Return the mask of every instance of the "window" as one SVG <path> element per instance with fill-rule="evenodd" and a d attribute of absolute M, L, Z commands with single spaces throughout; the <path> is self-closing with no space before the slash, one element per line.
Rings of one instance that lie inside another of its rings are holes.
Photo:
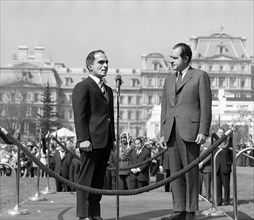
<path fill-rule="evenodd" d="M 164 78 L 160 77 L 159 79 L 158 77 L 158 86 L 161 87 L 163 86 L 164 82 Z"/>
<path fill-rule="evenodd" d="M 133 96 L 128 96 L 128 104 L 133 104 Z"/>
<path fill-rule="evenodd" d="M 22 100 L 23 102 L 27 102 L 27 96 L 28 98 L 27 93 L 23 93 L 22 96 Z"/>
<path fill-rule="evenodd" d="M 120 101 L 119 99 L 120 104 L 123 104 L 124 98 L 123 96 L 120 96 Z"/>
<path fill-rule="evenodd" d="M 65 85 L 67 86 L 72 84 L 73 83 L 73 79 L 70 77 L 65 77 L 65 80 L 66 84 Z"/>
<path fill-rule="evenodd" d="M 3 93 L 0 93 L 0 102 L 3 102 Z"/>
<path fill-rule="evenodd" d="M 220 71 L 222 72 L 224 68 L 222 67 L 224 66 L 220 66 Z"/>
<path fill-rule="evenodd" d="M 237 78 L 236 77 L 232 77 L 231 79 L 230 77 L 230 87 L 237 87 Z"/>
<path fill-rule="evenodd" d="M 159 99 L 159 104 L 161 104 L 162 100 L 162 96 L 160 94 Z"/>
<path fill-rule="evenodd" d="M 216 78 L 214 77 L 210 77 L 211 85 L 211 87 L 216 87 Z"/>
<path fill-rule="evenodd" d="M 152 78 L 148 78 L 148 86 L 152 86 Z"/>
<path fill-rule="evenodd" d="M 209 67 L 209 71 L 212 71 L 213 70 L 213 66 L 211 64 Z"/>
<path fill-rule="evenodd" d="M 38 115 L 37 114 L 39 109 L 37 108 L 39 107 L 32 107 L 31 110 L 31 116 L 33 117 L 37 117 Z"/>
<path fill-rule="evenodd" d="M 242 66 L 241 68 L 243 73 L 245 70 L 245 66 Z"/>
<path fill-rule="evenodd" d="M 246 87 L 246 79 L 241 79 L 241 88 Z"/>
<path fill-rule="evenodd" d="M 136 99 L 136 104 L 139 105 L 141 104 L 141 96 L 137 96 Z"/>
<path fill-rule="evenodd" d="M 201 69 L 203 67 L 200 65 L 198 65 L 198 69 Z"/>
<path fill-rule="evenodd" d="M 220 77 L 219 80 L 219 88 L 222 88 L 226 86 L 226 82 L 225 77 Z"/>
<path fill-rule="evenodd" d="M 71 105 L 72 101 L 72 94 L 69 94 L 69 102 Z"/>
<path fill-rule="evenodd" d="M 129 110 L 128 113 L 128 119 L 133 119 L 133 111 Z"/>
<path fill-rule="evenodd" d="M 136 120 L 140 120 L 141 118 L 140 119 L 141 113 L 142 112 L 138 110 L 137 112 L 136 110 Z"/>
<path fill-rule="evenodd" d="M 119 115 L 120 119 L 123 119 L 124 111 L 121 111 L 120 109 Z"/>
<path fill-rule="evenodd" d="M 34 93 L 34 102 L 39 102 L 39 94 L 38 93 Z"/>
<path fill-rule="evenodd" d="M 15 93 L 11 93 L 11 102 L 15 102 Z"/>
<path fill-rule="evenodd" d="M 152 95 L 148 95 L 148 104 L 152 104 L 152 97 L 153 99 Z"/>
<path fill-rule="evenodd" d="M 135 87 L 139 84 L 139 80 L 137 79 L 131 79 L 132 83 L 132 87 Z"/>
<path fill-rule="evenodd" d="M 234 66 L 231 66 L 230 69 L 233 73 L 234 70 Z"/>

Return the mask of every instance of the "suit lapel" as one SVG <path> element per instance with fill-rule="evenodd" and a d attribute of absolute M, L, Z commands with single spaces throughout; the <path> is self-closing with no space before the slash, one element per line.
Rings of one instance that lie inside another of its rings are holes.
<path fill-rule="evenodd" d="M 176 92 L 177 94 L 179 90 L 191 79 L 194 72 L 192 67 L 190 67 L 183 79 L 179 87 Z"/>

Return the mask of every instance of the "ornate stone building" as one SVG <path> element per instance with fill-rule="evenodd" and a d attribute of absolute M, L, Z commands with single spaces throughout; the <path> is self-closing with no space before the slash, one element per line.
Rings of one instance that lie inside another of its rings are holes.
<path fill-rule="evenodd" d="M 47 83 L 49 83 L 52 99 L 56 101 L 54 107 L 60 115 L 59 120 L 60 125 L 74 131 L 74 121 L 71 103 L 72 97 L 72 91 L 75 84 L 88 76 L 88 72 L 83 68 L 67 68 L 63 63 L 55 63 L 45 57 L 44 48 L 37 45 L 31 53 L 25 45 L 18 48 L 18 54 L 10 65 L 1 67 L 0 72 L 0 123 L 12 114 L 10 122 L 14 125 L 23 122 L 24 124 L 24 136 L 30 138 L 34 135 L 39 126 L 38 114 L 42 114 L 42 107 L 41 96 Z M 213 96 L 213 123 L 248 123 L 250 130 L 253 135 L 254 88 L 254 78 L 253 57 L 249 56 L 245 47 L 245 43 L 246 39 L 242 37 L 235 37 L 222 33 L 216 33 L 211 35 L 202 37 L 190 37 L 190 43 L 193 53 L 192 66 L 207 71 L 211 79 L 211 84 Z M 129 131 L 134 136 L 144 135 L 148 134 L 154 137 L 159 137 L 159 115 L 153 116 L 151 121 L 152 110 L 155 105 L 157 113 L 160 105 L 165 75 L 171 74 L 166 61 L 168 56 L 165 56 L 159 53 L 153 53 L 141 56 L 141 69 L 109 69 L 106 79 L 107 84 L 112 87 L 114 91 L 115 107 L 117 103 L 116 84 L 115 78 L 117 74 L 120 74 L 123 82 L 121 86 L 119 101 L 120 107 L 119 111 L 120 133 L 123 131 Z M 115 108 L 115 120 L 117 121 L 117 112 Z M 154 132 L 146 131 L 151 128 Z M 11 113 L 12 108 L 17 110 Z"/>

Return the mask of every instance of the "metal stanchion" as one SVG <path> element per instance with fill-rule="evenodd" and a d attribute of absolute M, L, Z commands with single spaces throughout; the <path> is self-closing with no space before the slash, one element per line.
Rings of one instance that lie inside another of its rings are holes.
<path fill-rule="evenodd" d="M 52 145 L 52 139 L 50 135 L 48 135 L 48 139 L 47 150 L 48 150 L 47 155 L 47 167 L 49 170 L 50 166 L 49 168 L 50 158 L 50 149 Z M 50 189 L 49 182 L 49 173 L 47 176 L 47 184 L 46 189 L 41 191 L 42 194 L 54 194 L 57 192 L 55 191 Z"/>
<path fill-rule="evenodd" d="M 121 82 L 121 77 L 122 76 L 118 75 L 116 77 L 116 83 L 117 101 L 117 135 L 116 139 L 117 143 L 116 150 L 116 189 L 119 190 L 119 121 L 120 117 L 119 110 L 120 104 L 119 106 L 120 92 L 120 88 L 122 81 Z M 119 195 L 116 195 L 116 203 L 117 207 L 116 214 L 116 220 L 120 219 L 119 218 Z"/>
<path fill-rule="evenodd" d="M 205 210 L 201 213 L 206 216 L 224 216 L 225 214 L 225 212 L 218 210 L 217 205 L 217 184 L 216 178 L 217 180 L 216 173 L 216 159 L 217 155 L 221 152 L 222 149 L 217 149 L 219 150 L 215 153 L 216 154 L 212 153 L 211 163 L 212 161 L 211 167 L 212 165 L 212 206 L 210 209 L 206 210 Z M 215 133 L 211 135 L 211 144 L 213 144 L 214 140 L 214 139 L 218 139 L 218 137 Z M 225 134 L 225 135 L 230 136 L 228 135 L 232 134 L 234 128 L 231 128 L 233 129 L 227 131 Z"/>
<path fill-rule="evenodd" d="M 32 201 L 45 201 L 48 199 L 46 198 L 41 196 L 39 189 L 40 187 L 40 169 L 38 166 L 37 175 L 37 190 L 36 194 L 32 197 L 31 197 L 27 200 Z M 38 159 L 42 158 L 41 157 L 41 134 L 42 136 L 41 132 L 41 128 L 40 130 L 39 135 L 39 157 Z"/>
<path fill-rule="evenodd" d="M 17 181 L 16 179 L 15 181 L 17 196 L 17 203 L 13 209 L 6 210 L 8 211 L 6 212 L 10 215 L 26 215 L 31 213 L 28 210 L 24 209 L 20 209 L 19 198 L 18 194 L 19 192 L 17 186 Z M 15 170 L 12 166 L 7 163 L 0 163 L 2 165 L 9 167 L 12 171 L 14 175 L 14 178 L 15 176 L 17 180 L 17 175 L 17 174 Z"/>

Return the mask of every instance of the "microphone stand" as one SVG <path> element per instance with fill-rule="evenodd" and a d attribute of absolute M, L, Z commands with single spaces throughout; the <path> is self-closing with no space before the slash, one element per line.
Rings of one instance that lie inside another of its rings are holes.
<path fill-rule="evenodd" d="M 116 182 L 116 189 L 119 190 L 119 141 L 120 137 L 119 132 L 119 121 L 120 117 L 119 110 L 120 90 L 121 80 L 121 76 L 119 75 L 117 75 L 116 79 L 116 83 L 117 101 L 117 133 L 116 142 L 117 140 L 116 149 Z M 116 195 L 116 202 L 117 206 L 116 215 L 116 220 L 120 219 L 119 218 L 119 195 Z"/>

